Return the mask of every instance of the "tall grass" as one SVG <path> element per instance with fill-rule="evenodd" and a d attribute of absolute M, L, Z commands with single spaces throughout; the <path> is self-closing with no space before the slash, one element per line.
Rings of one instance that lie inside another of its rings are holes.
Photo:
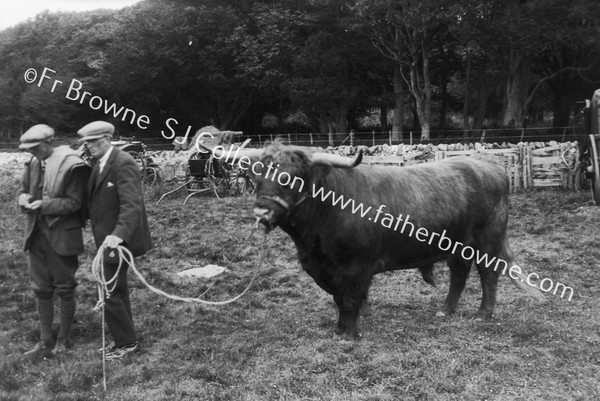
<path fill-rule="evenodd" d="M 278 229 L 265 237 L 261 233 L 247 241 L 252 225 L 251 198 L 193 197 L 185 207 L 177 196 L 158 205 L 147 202 L 155 248 L 135 261 L 149 282 L 168 292 L 183 296 L 196 296 L 212 285 L 204 298 L 221 301 L 239 293 L 258 269 L 258 277 L 251 291 L 237 302 L 223 307 L 181 303 L 152 294 L 131 274 L 130 279 L 134 321 L 142 342 L 142 352 L 121 362 L 107 362 L 108 392 L 102 390 L 102 362 L 98 351 L 102 335 L 99 313 L 92 310 L 97 298 L 89 267 L 95 250 L 87 229 L 85 254 L 80 258 L 77 321 L 73 330 L 73 347 L 67 355 L 49 359 L 24 357 L 23 352 L 38 340 L 36 316 L 18 233 L 21 221 L 12 195 L 2 191 L 0 265 L 0 400 L 463 400 L 600 400 L 600 325 L 598 307 L 600 296 L 600 268 L 597 242 L 600 238 L 600 216 L 596 207 L 589 206 L 589 195 L 549 190 L 520 193 L 512 196 L 510 236 L 519 266 L 574 287 L 577 293 L 571 302 L 548 294 L 545 304 L 531 300 L 501 278 L 496 318 L 484 322 L 472 319 L 482 296 L 476 270 L 468 283 L 457 316 L 436 318 L 449 286 L 446 266 L 436 265 L 438 289 L 426 285 L 414 270 L 376 275 L 361 321 L 362 340 L 350 341 L 333 335 L 337 312 L 332 300 L 300 269 L 291 240 Z M 228 267 L 227 273 L 209 280 L 176 277 L 180 270 L 216 263 Z M 3 188 L 16 189 L 14 182 L 3 177 Z"/>

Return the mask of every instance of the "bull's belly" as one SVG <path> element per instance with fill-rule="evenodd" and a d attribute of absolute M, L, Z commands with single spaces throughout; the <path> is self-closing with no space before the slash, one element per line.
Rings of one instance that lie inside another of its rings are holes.
<path fill-rule="evenodd" d="M 378 272 L 397 270 L 402 270 L 420 268 L 431 265 L 434 263 L 447 259 L 448 255 L 442 254 L 438 254 L 432 256 L 419 258 L 415 258 L 410 260 L 392 260 L 381 263 L 381 268 Z"/>
<path fill-rule="evenodd" d="M 430 252 L 410 253 L 406 252 L 398 253 L 374 253 L 366 250 L 363 252 L 347 252 L 345 258 L 340 259 L 338 254 L 329 255 L 321 252 L 315 253 L 308 253 L 298 249 L 299 260 L 304 270 L 312 276 L 319 271 L 330 270 L 355 271 L 359 270 L 361 275 L 365 273 L 373 275 L 382 272 L 396 270 L 402 270 L 420 268 L 431 265 L 437 262 L 448 259 L 449 254 L 440 251 L 436 252 Z"/>

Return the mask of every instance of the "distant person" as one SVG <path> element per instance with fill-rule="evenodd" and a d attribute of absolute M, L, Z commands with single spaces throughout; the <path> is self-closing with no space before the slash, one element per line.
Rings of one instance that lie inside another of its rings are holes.
<path fill-rule="evenodd" d="M 28 253 L 28 270 L 36 300 L 40 331 L 40 341 L 25 354 L 43 353 L 45 355 L 65 353 L 70 345 L 70 331 L 74 318 L 76 307 L 74 292 L 77 285 L 75 274 L 79 266 L 78 255 L 84 251 L 82 229 L 85 224 L 85 201 L 86 185 L 91 168 L 68 146 L 53 147 L 50 142 L 54 135 L 54 130 L 47 125 L 40 124 L 32 127 L 21 136 L 19 149 L 25 150 L 33 155 L 26 166 L 22 181 L 22 189 L 17 201 L 22 210 L 27 216 L 25 229 L 24 248 Z M 60 300 L 60 330 L 55 344 L 53 344 L 52 327 L 54 315 L 54 293 Z"/>
<path fill-rule="evenodd" d="M 114 126 L 108 122 L 96 121 L 81 128 L 78 133 L 93 158 L 97 160 L 88 183 L 88 208 L 95 243 L 98 248 L 103 244 L 113 249 L 119 245 L 126 247 L 135 256 L 142 255 L 151 249 L 151 240 L 144 202 L 139 167 L 131 155 L 112 146 L 111 141 L 114 131 Z M 134 327 L 130 303 L 127 278 L 128 264 L 123 263 L 114 290 L 109 298 L 105 300 L 105 317 L 113 342 L 107 346 L 106 360 L 115 360 L 138 351 L 140 347 Z M 118 263 L 105 262 L 103 267 L 106 280 L 114 276 L 118 268 Z"/>

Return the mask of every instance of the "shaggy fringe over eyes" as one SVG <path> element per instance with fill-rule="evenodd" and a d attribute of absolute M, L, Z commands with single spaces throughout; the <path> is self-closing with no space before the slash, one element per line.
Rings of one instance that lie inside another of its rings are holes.
<path fill-rule="evenodd" d="M 276 140 L 265 148 L 264 147 L 263 155 L 263 159 L 270 160 L 274 163 L 284 166 L 294 166 L 294 169 L 302 170 L 310 166 L 310 160 L 307 154 L 300 149 L 294 149 L 294 147 L 285 145 L 280 140 Z"/>

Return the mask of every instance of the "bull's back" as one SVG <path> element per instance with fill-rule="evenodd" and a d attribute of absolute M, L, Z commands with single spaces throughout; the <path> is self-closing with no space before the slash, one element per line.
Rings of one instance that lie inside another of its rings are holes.
<path fill-rule="evenodd" d="M 326 188 L 353 200 L 357 203 L 362 202 L 376 208 L 380 205 L 386 205 L 387 212 L 408 214 L 423 221 L 446 221 L 445 215 L 449 217 L 476 212 L 482 208 L 488 209 L 507 200 L 509 189 L 508 178 L 501 168 L 487 161 L 468 157 L 460 157 L 406 167 L 386 166 L 371 166 L 361 165 L 353 169 L 336 169 L 320 183 Z"/>
<path fill-rule="evenodd" d="M 330 249 L 333 254 L 344 252 L 350 258 L 369 254 L 387 263 L 400 263 L 405 264 L 436 257 L 445 253 L 428 242 L 433 232 L 439 235 L 443 233 L 454 242 L 467 243 L 477 237 L 492 215 L 499 225 L 499 232 L 505 231 L 508 202 L 508 179 L 502 169 L 492 163 L 477 159 L 465 157 L 406 167 L 360 166 L 354 169 L 335 169 L 320 183 L 324 188 L 353 201 L 353 206 L 363 203 L 362 211 L 370 207 L 370 213 L 363 215 L 329 205 L 315 204 L 320 210 L 320 217 L 315 228 L 324 242 L 324 249 Z M 422 233 L 417 237 L 419 228 Z"/>

